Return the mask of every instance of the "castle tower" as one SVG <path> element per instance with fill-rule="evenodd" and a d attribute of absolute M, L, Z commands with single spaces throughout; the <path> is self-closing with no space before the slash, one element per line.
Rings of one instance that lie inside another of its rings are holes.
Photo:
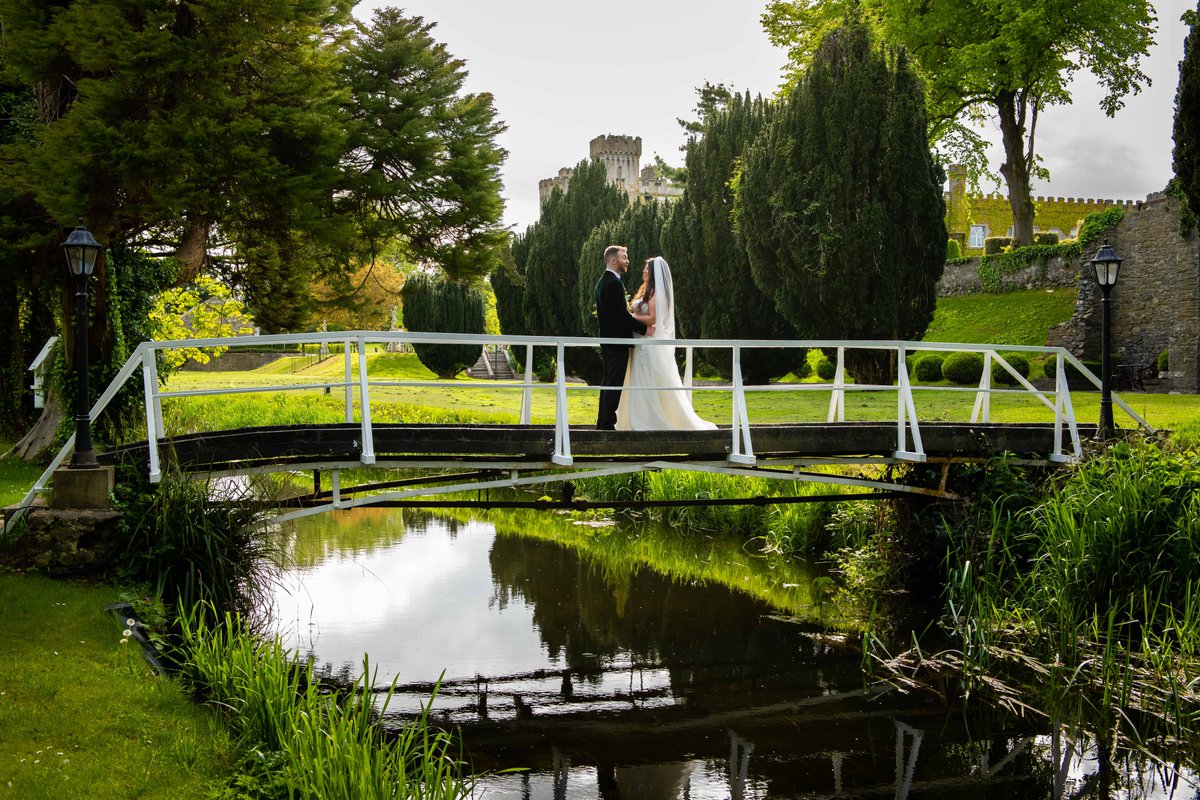
<path fill-rule="evenodd" d="M 558 172 L 558 176 L 551 178 L 543 179 L 539 181 L 539 188 L 540 204 L 544 205 L 555 187 L 559 187 L 564 194 L 567 191 L 568 185 L 573 173 L 573 169 L 568 167 L 562 167 Z"/>
<path fill-rule="evenodd" d="M 600 161 L 605 165 L 609 182 L 624 190 L 632 199 L 637 197 L 639 192 L 640 164 L 642 141 L 640 137 L 608 135 L 595 137 L 590 143 L 590 158 L 594 161 Z"/>

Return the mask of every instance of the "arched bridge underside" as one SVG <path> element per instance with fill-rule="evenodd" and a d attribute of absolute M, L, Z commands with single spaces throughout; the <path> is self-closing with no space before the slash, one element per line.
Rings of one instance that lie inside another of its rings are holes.
<path fill-rule="evenodd" d="M 846 422 L 752 426 L 756 454 L 751 464 L 731 459 L 731 426 L 711 431 L 599 431 L 583 427 L 569 429 L 573 460 L 567 465 L 554 460 L 556 429 L 554 425 L 495 425 L 377 424 L 373 426 L 373 464 L 363 464 L 362 427 L 355 423 L 254 428 L 184 435 L 161 440 L 158 445 L 175 467 L 184 473 L 217 477 L 286 471 L 314 473 L 313 494 L 279 500 L 283 517 L 292 517 L 358 505 L 577 508 L 729 503 L 802 502 L 832 498 L 892 496 L 901 493 L 953 498 L 944 485 L 920 486 L 894 483 L 864 467 L 912 461 L 896 454 L 896 423 Z M 666 500 L 642 499 L 600 503 L 573 498 L 568 490 L 556 500 L 462 499 L 464 492 L 569 482 L 584 478 L 665 469 L 692 471 L 856 487 L 869 494 L 812 495 L 719 501 L 694 498 Z M 1050 462 L 1062 447 L 1052 424 L 923 423 L 924 463 L 945 467 L 954 462 L 982 460 L 1006 453 L 1023 460 Z M 367 467 L 406 471 L 406 478 L 342 485 L 340 472 Z M 144 467 L 150 457 L 146 442 L 139 442 L 102 454 L 101 461 Z M 1080 436 L 1093 435 L 1094 427 L 1079 426 Z M 458 493 L 459 499 L 434 498 Z M 859 469 L 829 470 L 837 465 Z"/>

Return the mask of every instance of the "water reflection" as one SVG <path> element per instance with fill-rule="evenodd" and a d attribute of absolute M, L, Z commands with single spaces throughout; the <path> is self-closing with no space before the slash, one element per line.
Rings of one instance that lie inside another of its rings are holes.
<path fill-rule="evenodd" d="M 396 676 L 401 684 L 390 709 L 399 716 L 414 712 L 444 672 L 434 715 L 459 730 L 478 770 L 524 767 L 526 772 L 489 778 L 482 783 L 488 798 L 730 798 L 835 797 L 956 798 L 1195 797 L 1196 774 L 1187 769 L 1163 771 L 1133 759 L 1098 758 L 1103 749 L 1059 726 L 961 707 L 940 697 L 887 694 L 865 687 L 858 653 L 823 631 L 782 618 L 762 602 L 714 584 L 671 580 L 646 567 L 606 564 L 553 542 L 497 533 L 492 526 L 367 509 L 299 521 L 291 534 L 294 566 L 275 602 L 275 618 L 286 643 L 334 671 L 356 672 L 366 651 L 382 682 Z"/>

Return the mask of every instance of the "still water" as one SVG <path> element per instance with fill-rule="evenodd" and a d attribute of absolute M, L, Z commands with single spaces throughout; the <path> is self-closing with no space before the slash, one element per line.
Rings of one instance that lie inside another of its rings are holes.
<path fill-rule="evenodd" d="M 524 771 L 484 779 L 478 794 L 490 798 L 594 798 L 636 800 L 863 797 L 916 798 L 1034 798 L 1099 797 L 1100 782 L 1114 786 L 1108 797 L 1198 798 L 1195 773 L 1129 757 L 1099 765 L 1090 743 L 1033 715 L 1023 720 L 960 705 L 955 691 L 910 696 L 865 682 L 860 653 L 845 639 L 723 585 L 669 578 L 646 566 L 615 565 L 555 542 L 497 529 L 487 521 L 464 522 L 377 509 L 359 509 L 300 520 L 289 527 L 291 564 L 274 598 L 273 623 L 287 647 L 309 655 L 322 668 L 352 679 L 361 673 L 366 654 L 377 686 L 399 685 L 387 711 L 399 720 L 416 712 L 441 677 L 433 718 L 460 731 L 472 764 L 483 773 L 518 767 Z M 680 536 L 678 532 L 639 531 L 637 535 Z"/>

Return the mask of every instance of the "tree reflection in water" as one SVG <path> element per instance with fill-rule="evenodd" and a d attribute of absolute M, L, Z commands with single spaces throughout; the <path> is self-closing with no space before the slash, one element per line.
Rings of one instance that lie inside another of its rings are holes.
<path fill-rule="evenodd" d="M 460 730 L 474 765 L 483 771 L 523 766 L 527 772 L 489 777 L 481 784 L 488 798 L 619 798 L 642 800 L 793 797 L 997 798 L 1196 797 L 1196 775 L 1190 766 L 1172 770 L 1085 739 L 1074 726 L 1051 725 L 1033 713 L 1021 719 L 957 702 L 958 692 L 917 696 L 865 686 L 859 653 L 817 627 L 782 621 L 773 607 L 719 585 L 670 579 L 645 566 L 606 562 L 556 543 L 497 532 L 485 523 L 451 524 L 427 517 L 408 530 L 375 513 L 309 518 L 294 533 L 298 565 L 287 590 L 312 602 L 281 620 L 280 630 L 295 632 L 310 618 L 321 633 L 305 642 L 320 663 L 357 663 L 364 649 L 381 668 L 380 681 L 402 676 L 392 708 L 415 710 L 443 667 L 450 666 L 434 709 L 442 721 Z M 527 637 L 529 644 L 515 647 L 512 638 Z"/>

